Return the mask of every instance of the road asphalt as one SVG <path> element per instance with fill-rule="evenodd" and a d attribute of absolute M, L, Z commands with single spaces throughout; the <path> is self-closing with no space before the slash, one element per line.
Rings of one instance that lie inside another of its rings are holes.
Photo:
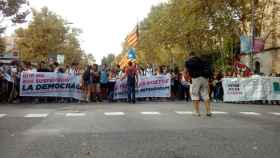
<path fill-rule="evenodd" d="M 62 104 L 36 104 L 0 105 L 0 158 L 280 158 L 280 106 L 274 105 L 260 105 L 213 103 L 213 117 L 205 117 L 204 106 L 201 106 L 202 116 L 198 117 L 192 115 L 193 108 L 190 102 L 144 102 L 133 105 L 122 103 Z"/>

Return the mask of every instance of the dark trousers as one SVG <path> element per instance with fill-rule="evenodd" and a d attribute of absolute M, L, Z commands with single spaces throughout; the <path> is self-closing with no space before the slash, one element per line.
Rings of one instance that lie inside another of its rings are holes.
<path fill-rule="evenodd" d="M 214 99 L 219 101 L 223 101 L 224 91 L 223 92 L 222 82 L 218 82 L 214 88 Z"/>
<path fill-rule="evenodd" d="M 135 97 L 135 87 L 136 81 L 135 76 L 128 76 L 127 81 L 127 88 L 128 98 L 128 102 L 131 103 L 131 100 L 134 104 L 136 100 Z"/>

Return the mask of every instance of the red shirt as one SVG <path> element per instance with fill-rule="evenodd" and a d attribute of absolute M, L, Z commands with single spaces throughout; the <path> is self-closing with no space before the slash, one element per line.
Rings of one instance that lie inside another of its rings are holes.
<path fill-rule="evenodd" d="M 125 71 L 126 76 L 135 76 L 137 74 L 137 70 L 135 66 L 128 66 Z"/>

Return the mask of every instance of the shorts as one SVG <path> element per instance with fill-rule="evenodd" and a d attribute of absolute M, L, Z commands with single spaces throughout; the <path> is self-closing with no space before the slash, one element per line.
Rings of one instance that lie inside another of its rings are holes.
<path fill-rule="evenodd" d="M 201 99 L 199 98 L 201 97 L 205 100 L 209 100 L 209 94 L 208 79 L 207 79 L 203 77 L 200 77 L 196 78 L 192 78 L 192 83 L 190 91 L 192 100 L 196 101 Z"/>

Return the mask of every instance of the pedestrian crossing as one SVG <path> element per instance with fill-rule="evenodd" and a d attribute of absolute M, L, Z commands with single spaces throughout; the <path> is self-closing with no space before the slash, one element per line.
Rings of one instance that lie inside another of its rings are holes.
<path fill-rule="evenodd" d="M 66 113 L 65 116 L 68 117 L 79 117 L 86 116 L 86 113 L 80 113 L 76 112 L 78 113 Z"/>
<path fill-rule="evenodd" d="M 190 111 L 175 111 L 176 114 L 183 115 L 192 115 L 194 113 Z"/>
<path fill-rule="evenodd" d="M 0 118 L 2 118 L 6 116 L 8 114 L 0 114 Z"/>
<path fill-rule="evenodd" d="M 280 111 L 279 113 L 275 112 L 271 112 L 272 115 L 275 115 L 280 116 Z"/>
<path fill-rule="evenodd" d="M 101 112 L 102 115 L 106 116 L 110 117 L 109 116 L 113 117 L 114 116 L 119 116 L 132 115 L 139 114 L 144 116 L 151 115 L 160 116 L 158 115 L 174 114 L 179 115 L 177 116 L 184 115 L 191 115 L 195 113 L 192 111 L 173 111 L 167 112 L 151 111 L 131 112 L 113 111 L 109 111 L 107 112 Z M 212 111 L 212 114 L 221 116 L 222 115 L 230 115 L 228 114 L 234 115 L 253 116 L 261 116 L 265 115 L 272 116 L 280 117 L 280 112 L 263 112 L 263 113 L 251 111 L 232 112 L 220 111 Z M 84 117 L 90 115 L 90 113 L 82 112 L 58 113 L 53 112 L 55 113 L 53 114 L 61 115 L 69 118 L 70 117 Z M 16 117 L 33 118 L 45 118 L 50 116 L 52 114 L 48 113 L 32 113 L 28 114 L 24 114 Z M 0 114 L 0 119 L 11 117 L 15 117 L 15 115 L 11 115 L 4 113 L 6 114 L 2 113 L 4 114 Z"/>
<path fill-rule="evenodd" d="M 42 114 L 27 114 L 23 117 L 28 118 L 35 118 L 46 117 L 49 115 L 44 113 Z"/>
<path fill-rule="evenodd" d="M 254 112 L 240 112 L 240 114 L 247 115 L 257 115 L 255 116 L 260 115 L 262 114 L 255 112 Z"/>
<path fill-rule="evenodd" d="M 155 111 L 151 112 L 141 112 L 142 115 L 160 115 L 160 112 L 156 112 Z"/>
<path fill-rule="evenodd" d="M 109 116 L 122 116 L 126 114 L 123 112 L 105 112 L 104 115 Z"/>

